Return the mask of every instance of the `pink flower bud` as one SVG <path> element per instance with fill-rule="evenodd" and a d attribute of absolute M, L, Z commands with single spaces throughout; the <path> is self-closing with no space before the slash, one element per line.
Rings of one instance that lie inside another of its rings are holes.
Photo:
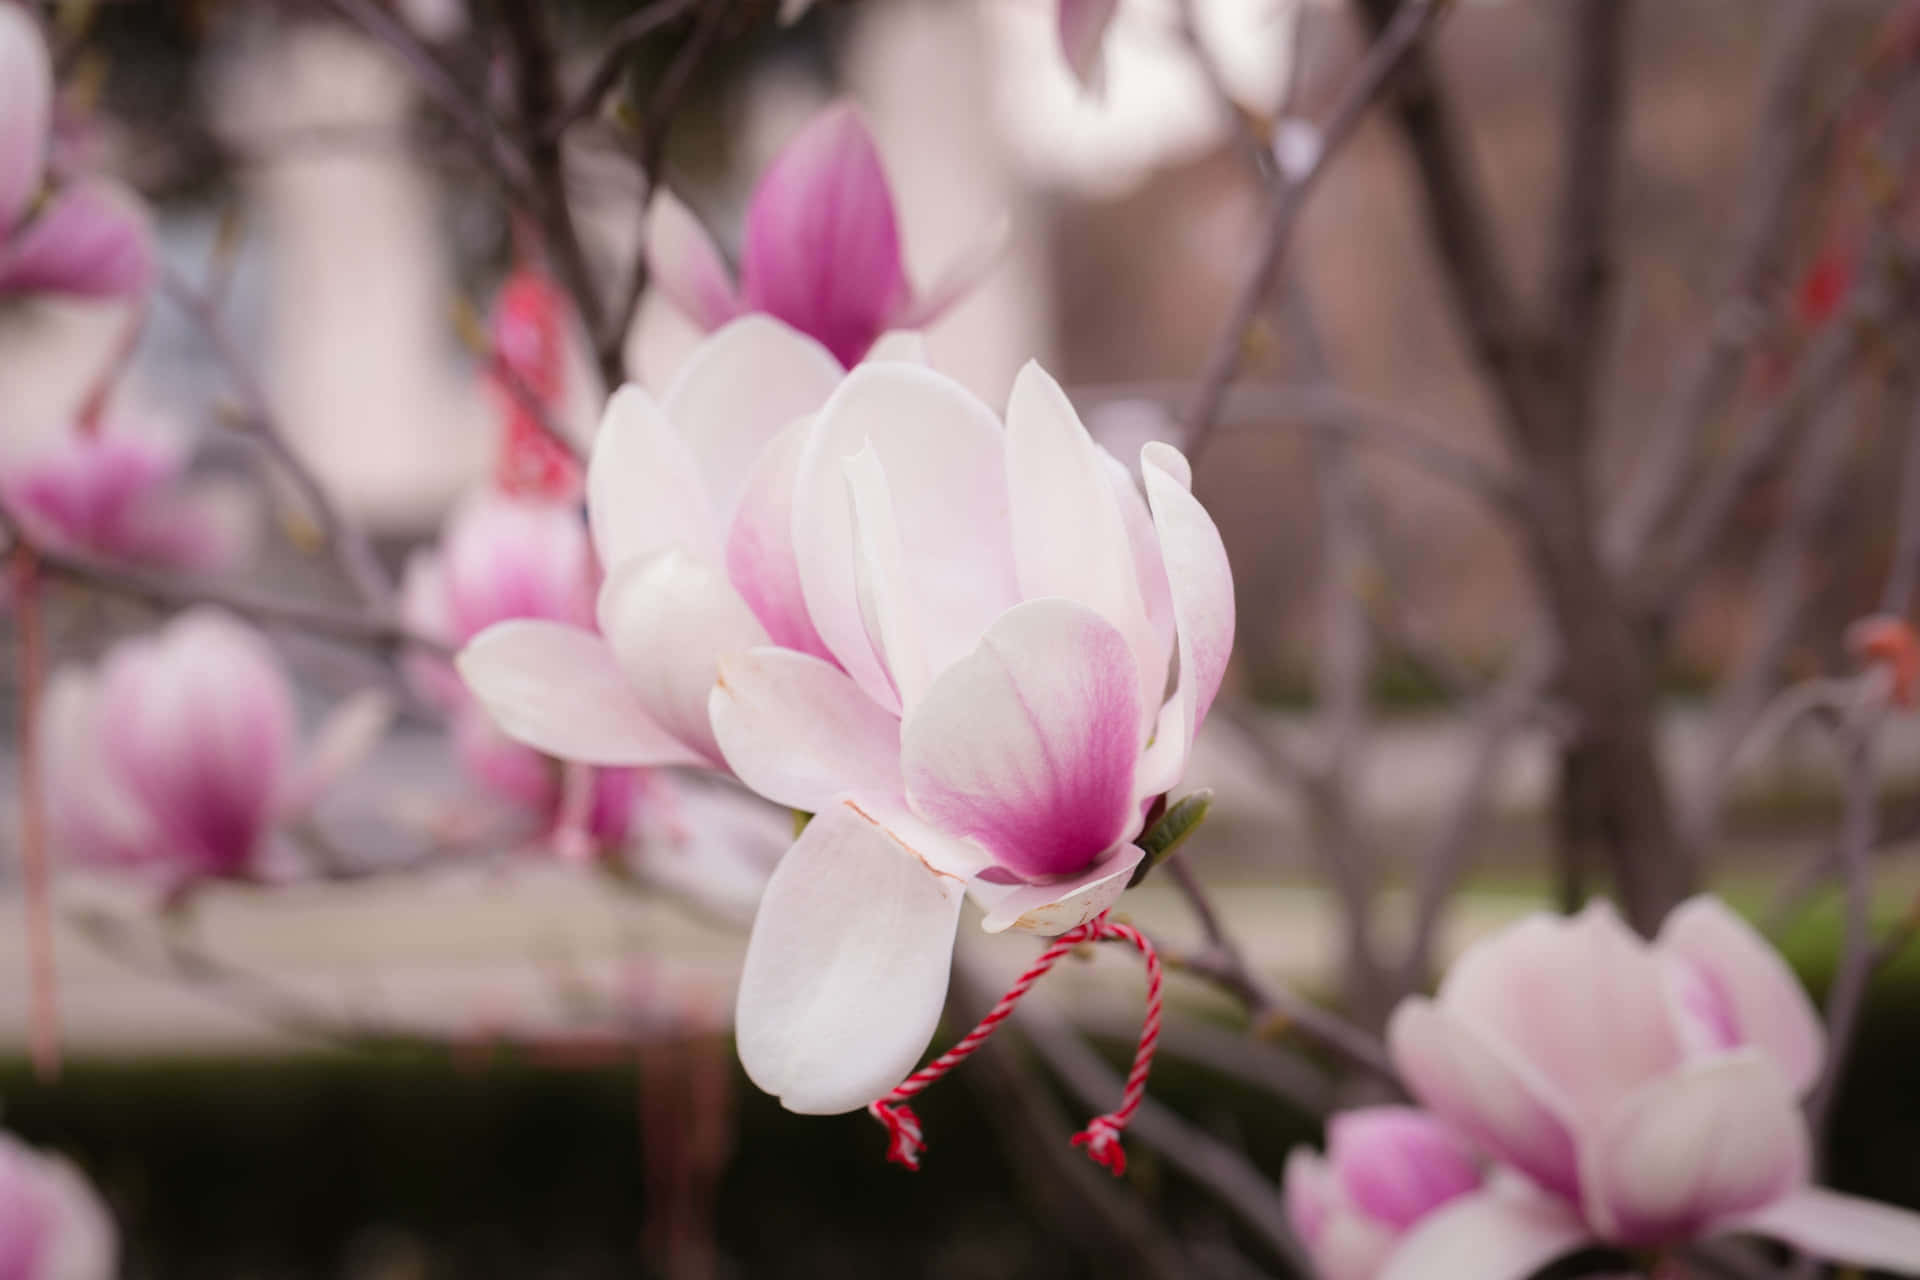
<path fill-rule="evenodd" d="M 67 433 L 49 450 L 0 471 L 0 501 L 43 544 L 137 565 L 170 569 L 206 569 L 225 561 L 233 549 L 210 503 L 184 484 L 181 452 L 168 443 L 117 433 L 110 428 L 98 434 Z"/>
<path fill-rule="evenodd" d="M 61 1157 L 37 1152 L 9 1135 L 0 1133 L 0 1280 L 109 1280 L 116 1273 L 118 1247 L 114 1225 L 98 1195 L 73 1165 Z"/>

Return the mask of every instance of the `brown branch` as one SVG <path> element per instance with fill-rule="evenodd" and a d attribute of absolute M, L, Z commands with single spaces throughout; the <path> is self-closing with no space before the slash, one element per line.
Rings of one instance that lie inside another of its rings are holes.
<path fill-rule="evenodd" d="M 615 24 L 599 39 L 600 55 L 580 90 L 571 101 L 554 113 L 548 130 L 555 140 L 577 124 L 600 111 L 607 97 L 614 89 L 633 54 L 655 34 L 696 9 L 702 0 L 653 0 L 653 2 L 627 15 Z"/>
<path fill-rule="evenodd" d="M 1736 218 L 1725 277 L 1701 347 L 1680 370 L 1655 414 L 1641 457 L 1620 501 L 1609 515 L 1606 539 L 1610 562 L 1621 567 L 1636 564 L 1655 533 L 1691 493 L 1699 438 L 1734 388 L 1748 350 L 1766 328 L 1763 318 L 1784 264 L 1804 174 L 1820 148 L 1817 138 L 1809 139 L 1802 122 L 1824 16 L 1824 0 L 1788 0 L 1776 20 L 1762 106 L 1739 195 L 1733 203 Z"/>
<path fill-rule="evenodd" d="M 1279 181 L 1272 194 L 1264 236 L 1201 376 L 1195 397 L 1187 415 L 1186 453 L 1196 461 L 1212 434 L 1228 389 L 1243 367 L 1248 337 L 1278 277 L 1291 235 L 1308 196 L 1375 102 L 1383 96 L 1401 69 L 1411 63 L 1423 37 L 1449 8 L 1448 0 L 1409 0 L 1385 26 L 1337 100 L 1321 133 L 1321 150 L 1310 167 L 1296 179 Z"/>

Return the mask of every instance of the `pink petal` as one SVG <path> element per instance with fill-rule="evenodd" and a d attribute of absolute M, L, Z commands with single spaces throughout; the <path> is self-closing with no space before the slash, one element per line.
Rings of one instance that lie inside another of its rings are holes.
<path fill-rule="evenodd" d="M 1077 601 L 1105 618 L 1125 636 L 1140 677 L 1143 714 L 1149 718 L 1157 713 L 1166 688 L 1170 638 L 1156 632 L 1149 619 L 1123 513 L 1105 455 L 1091 439 L 1060 386 L 1035 363 L 1029 361 L 1016 378 L 1007 413 L 1007 465 L 1015 561 L 1021 593 L 1028 599 L 1054 595 Z M 1143 737 L 1150 719 L 1142 719 Z"/>
<path fill-rule="evenodd" d="M 542 620 L 515 620 L 488 628 L 462 650 L 456 661 L 461 677 L 505 734 L 553 756 L 600 765 L 689 764 L 707 763 L 699 749 L 678 739 L 654 719 L 625 676 L 609 644 L 593 632 Z"/>
<path fill-rule="evenodd" d="M 11 240 L 0 248 L 0 293 L 56 292 L 98 298 L 117 297 L 145 290 L 153 274 L 152 248 L 145 213 L 134 197 L 116 184 L 91 178 L 60 189 L 41 213 L 16 230 Z"/>
<path fill-rule="evenodd" d="M 1011 930 L 1054 936 L 1082 925 L 1112 907 L 1128 886 L 1144 853 L 1136 844 L 1122 843 L 1100 856 L 1080 875 L 1038 883 L 1005 884 L 992 879 L 977 877 L 970 882 L 969 893 L 985 912 L 981 928 L 990 934 Z"/>
<path fill-rule="evenodd" d="M 757 459 L 772 440 L 795 421 L 818 412 L 844 376 L 839 364 L 813 339 L 763 315 L 748 315 L 732 322 L 704 342 L 683 365 L 661 401 L 665 414 L 697 460 L 718 526 L 723 531 L 733 522 Z"/>
<path fill-rule="evenodd" d="M 1479 1188 L 1483 1174 L 1470 1146 L 1450 1126 L 1417 1108 L 1402 1106 L 1372 1106 L 1337 1113 L 1328 1123 L 1328 1154 L 1343 1193 L 1357 1209 L 1401 1232 L 1447 1202 Z"/>
<path fill-rule="evenodd" d="M 587 476 L 587 499 L 592 540 L 603 569 L 610 573 L 627 563 L 678 545 L 708 563 L 718 563 L 720 524 L 693 451 L 662 409 L 640 388 L 628 384 L 611 398 L 594 441 Z"/>
<path fill-rule="evenodd" d="M 178 449 L 165 442 L 111 432 L 90 435 L 67 433 L 56 445 L 0 476 L 0 498 L 39 538 L 65 548 L 84 551 L 102 558 L 164 568 L 209 568 L 223 559 L 228 548 L 213 511 L 182 484 L 184 461 Z"/>
<path fill-rule="evenodd" d="M 1160 794 L 1178 783 L 1196 736 L 1223 679 L 1233 643 L 1235 610 L 1231 570 L 1217 526 L 1190 492 L 1191 473 L 1185 458 L 1170 446 L 1155 443 L 1143 447 L 1141 461 L 1178 633 L 1177 684 L 1162 716 L 1149 760 L 1143 763 L 1141 794 Z"/>
<path fill-rule="evenodd" d="M 1724 1229 L 1750 1231 L 1781 1240 L 1812 1255 L 1844 1265 L 1911 1275 L 1920 1273 L 1920 1216 L 1908 1210 L 1815 1187 L 1802 1187 L 1757 1210 L 1721 1224 Z"/>
<path fill-rule="evenodd" d="M 1140 745 L 1138 679 L 1124 639 L 1106 620 L 1069 600 L 1043 599 L 1016 606 L 993 625 L 975 653 L 943 672 L 905 722 L 901 747 L 909 797 L 916 812 L 945 831 L 979 840 L 1002 865 L 1022 876 L 1053 877 L 1082 872 L 1138 828 L 1131 783 Z"/>
<path fill-rule="evenodd" d="M 884 1095 L 910 1072 L 933 1035 L 945 997 L 963 889 L 961 880 L 933 871 L 927 861 L 867 813 L 846 803 L 833 803 L 816 815 L 768 882 L 748 945 L 736 1008 L 736 1034 L 740 1061 L 753 1082 L 795 1112 L 824 1115 L 854 1110 Z"/>
<path fill-rule="evenodd" d="M 754 464 L 728 538 L 726 558 L 727 575 L 777 645 L 831 661 L 831 655 L 808 614 L 793 539 L 793 503 L 800 459 L 811 424 L 805 420 L 793 423 L 767 444 Z"/>
<path fill-rule="evenodd" d="M 449 640 L 461 644 L 494 623 L 517 618 L 541 618 L 583 627 L 592 625 L 596 582 L 593 553 L 585 524 L 571 505 L 485 493 L 464 501 L 448 522 L 440 563 Z"/>
<path fill-rule="evenodd" d="M 1687 1024 L 1696 1036 L 1706 1034 L 1713 1049 L 1749 1043 L 1773 1056 L 1797 1094 L 1810 1088 L 1818 1075 L 1824 1055 L 1825 1033 L 1809 997 L 1783 959 L 1743 920 L 1716 898 L 1702 895 L 1682 904 L 1666 918 L 1656 942 L 1656 950 L 1678 968 L 1679 990 L 1696 995 Z"/>
<path fill-rule="evenodd" d="M 16 224 L 35 197 L 42 181 L 52 118 L 52 68 L 45 42 L 35 21 L 22 6 L 0 4 L 0 253 L 4 253 L 7 231 Z"/>
<path fill-rule="evenodd" d="M 723 659 L 708 705 L 714 733 L 726 763 L 746 786 L 767 798 L 804 812 L 819 812 L 837 795 L 851 791 L 900 793 L 899 721 L 865 696 L 844 673 L 820 660 L 788 650 L 762 647 L 730 655 Z"/>
<path fill-rule="evenodd" d="M 1349 1208 L 1344 1208 L 1331 1217 L 1322 1234 L 1319 1247 L 1311 1253 L 1318 1280 L 1375 1280 L 1397 1246 L 1397 1236 L 1382 1224 Z"/>
<path fill-rule="evenodd" d="M 103 1280 L 118 1273 L 118 1245 L 114 1224 L 98 1194 L 77 1169 L 64 1158 L 34 1150 L 7 1134 L 0 1133 L 0 1276 L 21 1280 Z"/>
<path fill-rule="evenodd" d="M 101 717 L 99 681 L 75 669 L 62 667 L 49 681 L 39 723 L 45 761 L 44 786 L 52 844 L 59 854 L 81 862 L 131 864 L 153 858 L 160 849 L 159 833 L 151 813 L 121 780 L 116 771 L 103 767 L 106 727 Z"/>
<path fill-rule="evenodd" d="M 699 220 L 669 189 L 660 190 L 649 209 L 645 250 L 651 282 L 685 315 L 703 330 L 716 330 L 739 314 L 741 307 L 731 275 L 717 247 Z"/>
<path fill-rule="evenodd" d="M 1457 960 L 1440 988 L 1439 1001 L 1448 1014 L 1503 1050 L 1508 1058 L 1526 1061 L 1568 1109 L 1569 1118 L 1580 1127 L 1596 1124 L 1633 1090 L 1679 1065 L 1684 1054 L 1668 1007 L 1663 969 L 1653 951 L 1623 924 L 1609 904 L 1596 902 L 1571 920 L 1537 914 L 1473 945 Z"/>
<path fill-rule="evenodd" d="M 1389 1024 L 1389 1044 L 1395 1064 L 1416 1100 L 1449 1122 L 1491 1154 L 1532 1177 L 1541 1187 L 1574 1199 L 1580 1188 L 1575 1134 L 1559 1114 L 1547 1088 L 1522 1061 L 1516 1060 L 1431 1001 L 1414 996 L 1400 1003 Z"/>
<path fill-rule="evenodd" d="M 1583 1153 L 1583 1177 L 1589 1217 L 1608 1239 L 1631 1245 L 1667 1244 L 1692 1239 L 1717 1220 L 1760 1208 L 1807 1181 L 1809 1156 L 1807 1130 L 1784 1076 L 1759 1050 L 1748 1049 L 1691 1064 L 1648 1085 L 1623 1102 Z"/>
<path fill-rule="evenodd" d="M 722 758 L 709 721 L 708 706 L 722 657 L 767 643 L 765 630 L 722 575 L 676 548 L 624 564 L 609 576 L 599 599 L 599 621 L 630 686 L 653 720 L 716 766 Z"/>
<path fill-rule="evenodd" d="M 1075 77 L 1085 89 L 1096 90 L 1104 81 L 1103 44 L 1106 32 L 1118 8 L 1118 0 L 1058 0 L 1057 35 L 1062 56 Z"/>
<path fill-rule="evenodd" d="M 993 620 L 1018 600 L 1008 522 L 1003 430 L 991 412 L 950 378 L 904 363 L 868 363 L 850 373 L 817 417 L 803 452 L 794 494 L 794 540 L 808 612 L 831 654 L 877 702 L 892 699 L 891 684 L 870 642 L 859 604 L 854 528 L 843 462 L 871 441 L 886 477 L 921 616 L 919 628 L 935 673 L 972 650 Z"/>
<path fill-rule="evenodd" d="M 861 118 L 849 105 L 824 110 L 790 141 L 761 177 L 748 210 L 742 259 L 743 292 L 749 307 L 766 312 L 819 340 L 844 366 L 853 366 L 885 328 L 907 291 L 892 198 L 876 147 Z"/>
<path fill-rule="evenodd" d="M 1378 1280 L 1525 1280 L 1550 1262 L 1588 1243 L 1590 1235 L 1581 1220 L 1561 1202 L 1511 1185 L 1497 1185 L 1455 1201 L 1426 1218 L 1407 1234 L 1378 1276 Z"/>

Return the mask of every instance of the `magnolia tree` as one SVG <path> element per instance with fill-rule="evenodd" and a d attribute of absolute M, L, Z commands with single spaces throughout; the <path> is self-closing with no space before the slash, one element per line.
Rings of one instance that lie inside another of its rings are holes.
<path fill-rule="evenodd" d="M 714 55 L 807 6 L 650 0 L 564 58 L 541 5 L 503 0 L 463 22 L 423 24 L 365 0 L 313 4 L 396 55 L 514 224 L 515 259 L 481 346 L 495 393 L 498 467 L 397 575 L 286 441 L 210 290 L 160 261 L 139 199 L 88 168 L 83 105 L 55 82 L 88 6 L 61 6 L 59 59 L 39 10 L 0 2 L 0 304 L 25 314 L 50 294 L 180 311 L 225 362 L 246 436 L 301 504 L 356 603 L 348 608 L 235 585 L 237 546 L 173 452 L 146 443 L 106 412 L 134 342 L 118 343 L 64 437 L 0 474 L 18 668 L 22 851 L 38 1063 L 58 1060 L 48 876 L 84 865 L 145 882 L 185 977 L 233 979 L 233 966 L 195 947 L 180 908 L 214 881 L 254 888 L 419 869 L 320 853 L 305 814 L 380 742 L 403 695 L 470 781 L 516 817 L 466 846 L 518 847 L 750 923 L 732 1025 L 746 1077 L 796 1113 L 870 1112 L 874 1155 L 916 1170 L 930 1141 L 910 1103 L 1016 1018 L 1038 1061 L 1098 1113 L 1071 1141 L 1117 1176 L 1143 1145 L 1220 1199 L 1263 1265 L 1340 1280 L 1593 1274 L 1803 1276 L 1828 1263 L 1920 1275 L 1920 1216 L 1821 1187 L 1818 1156 L 1870 976 L 1906 939 L 1872 928 L 1875 851 L 1903 834 L 1883 820 L 1877 761 L 1884 725 L 1914 700 L 1920 649 L 1905 619 L 1920 566 L 1920 412 L 1912 369 L 1883 378 L 1912 336 L 1912 126 L 1920 105 L 1920 21 L 1889 5 L 1837 91 L 1814 94 L 1834 16 L 1814 0 L 1769 5 L 1771 60 L 1713 325 L 1673 361 L 1670 392 L 1625 486 L 1596 487 L 1630 6 L 1567 0 L 1560 186 L 1538 298 L 1515 284 L 1430 44 L 1450 8 L 1439 0 L 1354 0 L 1364 43 L 1320 117 L 1245 113 L 1184 7 L 1168 29 L 1219 96 L 1268 211 L 1205 368 L 1161 392 L 1164 440 L 1113 452 L 1089 433 L 1072 388 L 1028 362 L 1003 406 L 985 403 L 931 361 L 915 330 L 957 306 L 996 262 L 996 228 L 929 285 L 910 280 L 885 167 L 855 105 L 824 110 L 765 168 L 745 213 L 737 265 L 659 178 L 675 114 Z M 1331 586 L 1318 720 L 1274 755 L 1274 784 L 1299 790 L 1346 938 L 1344 985 L 1322 1004 L 1251 966 L 1178 848 L 1209 806 L 1182 778 L 1227 674 L 1236 636 L 1233 567 L 1192 467 L 1227 419 L 1264 414 L 1311 424 Z M 1268 313 L 1303 318 L 1286 259 L 1302 206 L 1370 113 L 1398 128 L 1457 320 L 1506 432 L 1503 460 L 1469 454 L 1325 380 L 1291 387 L 1241 378 Z M 1525 555 L 1539 603 L 1505 670 L 1484 685 L 1353 585 L 1358 449 L 1388 453 L 1482 500 Z M 1700 885 L 1735 765 L 1804 720 L 1833 744 L 1845 813 L 1794 884 L 1844 883 L 1846 928 L 1824 1014 L 1762 933 Z M 1150 1099 L 1166 968 L 1212 985 L 1344 1078 L 1322 1150 L 1296 1149 L 1279 1177 Z M 1385 633 L 1460 698 L 1473 765 L 1419 855 L 1411 946 L 1391 957 L 1377 943 L 1381 872 L 1354 811 L 1371 670 L 1355 631 Z M 1845 432 L 1826 407 L 1883 382 L 1906 461 L 1882 607 L 1847 635 L 1853 669 L 1788 684 L 1781 660 L 1809 594 L 1814 531 L 1846 491 Z M 1737 506 L 1777 471 L 1791 494 L 1763 554 L 1754 617 L 1714 702 L 1712 768 L 1681 780 L 1655 749 L 1655 674 Z M 1468 865 L 1501 754 L 1520 731 L 1552 725 L 1563 915 L 1536 914 L 1481 937 L 1435 975 L 1436 928 Z M 95 1280 L 116 1268 L 109 1215 L 71 1166 L 0 1137 L 0 1277 Z M 1139 960 L 1148 994 L 1131 1071 L 1116 1078 L 1071 1027 L 1019 1008 L 1053 966 L 1102 941 Z M 648 232 L 633 262 L 590 260 L 565 157 L 573 132 L 610 128 L 641 175 Z M 276 635 L 359 649 L 394 675 L 305 727 Z M 637 303 L 651 288 L 708 334 L 664 386 L 630 379 L 624 354 Z M 48 651 L 49 616 L 102 597 L 139 602 L 158 615 L 90 664 Z M 1863 214 L 1790 288 L 1822 176 L 1872 163 L 1877 181 Z M 1030 964 L 999 998 L 951 975 L 967 900 L 987 932 L 1031 935 Z M 1059 0 L 1060 57 L 1093 94 L 1121 4 Z M 584 457 L 557 426 L 570 343 L 586 348 L 608 391 Z M 1152 877 L 1189 900 L 1200 940 L 1151 936 L 1128 920 L 1126 890 Z M 1179 1243 L 1140 1249 L 1142 1270 L 1191 1275 L 1213 1264 Z M 1765 363 L 1771 391 L 1743 398 L 1743 374 Z M 475 853 L 441 835 L 420 862 Z M 1611 892 L 1581 903 L 1580 875 L 1599 872 Z M 144 926 L 92 922 L 101 946 Z"/>

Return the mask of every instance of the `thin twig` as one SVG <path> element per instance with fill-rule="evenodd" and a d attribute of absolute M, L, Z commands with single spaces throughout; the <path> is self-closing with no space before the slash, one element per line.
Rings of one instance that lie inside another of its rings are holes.
<path fill-rule="evenodd" d="M 1226 394 L 1245 361 L 1247 339 L 1278 276 L 1292 232 L 1305 201 L 1373 104 L 1383 96 L 1398 72 L 1437 19 L 1449 9 L 1448 0 L 1407 0 L 1368 52 L 1331 111 L 1320 136 L 1321 144 L 1313 163 L 1298 178 L 1282 181 L 1272 195 L 1264 236 L 1208 360 L 1187 417 L 1186 450 L 1196 461 L 1213 432 Z"/>
<path fill-rule="evenodd" d="M 210 301 L 170 267 L 162 267 L 161 290 L 187 316 L 208 343 L 244 403 L 248 435 L 262 446 L 299 494 L 346 579 L 369 607 L 383 608 L 393 600 L 393 583 L 363 531 L 348 519 L 315 474 L 293 448 L 274 414 L 271 399 Z"/>

